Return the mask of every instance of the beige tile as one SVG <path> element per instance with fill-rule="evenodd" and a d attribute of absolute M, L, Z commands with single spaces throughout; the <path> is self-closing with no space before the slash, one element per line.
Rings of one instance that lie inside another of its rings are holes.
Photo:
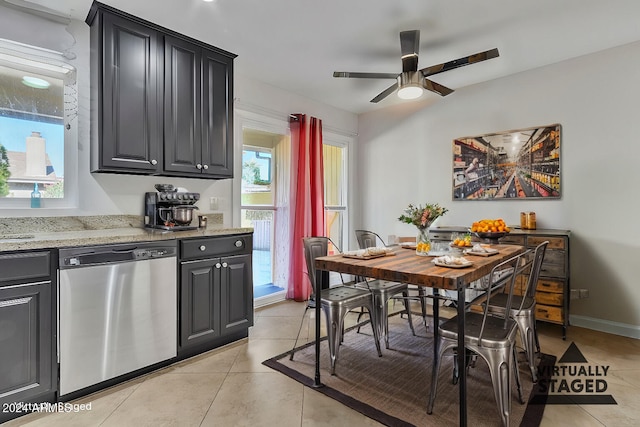
<path fill-rule="evenodd" d="M 629 384 L 635 387 L 640 390 L 640 369 L 633 370 L 612 370 L 612 374 L 617 376 Z"/>
<path fill-rule="evenodd" d="M 241 347 L 238 356 L 229 372 L 239 373 L 237 372 L 274 372 L 271 368 L 262 365 L 262 362 L 272 357 L 289 351 L 293 346 L 295 340 L 283 339 L 276 340 L 258 339 L 253 339 L 245 345 Z"/>
<path fill-rule="evenodd" d="M 640 389 L 624 380 L 628 371 L 613 371 L 609 370 L 605 379 L 607 386 L 606 394 L 610 394 L 616 401 L 618 405 L 582 405 L 583 409 L 604 424 L 611 426 L 637 426 L 640 419 L 640 408 L 637 401 L 640 397 Z"/>
<path fill-rule="evenodd" d="M 330 427 L 337 426 L 356 426 L 361 427 L 372 426 L 381 426 L 383 425 L 338 402 L 312 389 L 304 387 L 304 406 L 301 426 L 308 427 L 315 427 L 326 426 Z"/>
<path fill-rule="evenodd" d="M 290 300 L 285 301 L 256 309 L 255 314 L 258 317 L 296 317 L 301 318 L 307 304 L 306 302 L 297 302 Z"/>
<path fill-rule="evenodd" d="M 285 316 L 287 317 L 279 316 L 264 316 L 255 318 L 254 326 L 249 329 L 249 338 L 270 339 L 295 339 L 302 321 L 302 316 L 297 317 Z"/>
<path fill-rule="evenodd" d="M 303 385 L 279 373 L 274 372 L 270 373 L 245 373 L 229 374 L 216 397 L 201 426 L 268 427 L 276 426 L 283 427 L 289 427 L 299 426 L 302 415 L 303 395 Z"/>
<path fill-rule="evenodd" d="M 605 425 L 600 422 L 580 407 L 576 405 L 546 405 L 540 427 L 556 427 L 560 426 L 565 427 L 601 427 Z"/>
<path fill-rule="evenodd" d="M 116 427 L 129 426 L 199 426 L 227 374 L 211 373 L 167 373 L 146 380 L 106 420 L 103 425 Z"/>
<path fill-rule="evenodd" d="M 45 414 L 47 413 L 34 413 L 9 422 L 4 424 L 3 427 L 25 426 L 34 427 L 43 426 L 50 427 L 71 427 L 98 426 L 120 405 L 129 397 L 144 380 L 140 378 L 133 380 L 71 402 L 71 405 L 90 404 L 90 409 L 80 411 L 81 406 L 73 406 L 70 412 L 64 412 Z M 77 413 L 73 410 L 77 408 Z"/>
<path fill-rule="evenodd" d="M 236 361 L 242 348 L 246 347 L 246 343 L 238 343 L 219 349 L 213 350 L 208 352 L 177 363 L 171 367 L 171 372 L 180 373 L 227 373 Z"/>

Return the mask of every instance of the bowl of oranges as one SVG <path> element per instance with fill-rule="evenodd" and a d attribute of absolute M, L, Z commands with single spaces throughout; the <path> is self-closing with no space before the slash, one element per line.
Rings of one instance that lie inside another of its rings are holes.
<path fill-rule="evenodd" d="M 502 218 L 496 219 L 483 219 L 472 224 L 470 231 L 478 237 L 482 239 L 496 240 L 504 236 L 510 232 L 510 228 L 506 224 Z"/>

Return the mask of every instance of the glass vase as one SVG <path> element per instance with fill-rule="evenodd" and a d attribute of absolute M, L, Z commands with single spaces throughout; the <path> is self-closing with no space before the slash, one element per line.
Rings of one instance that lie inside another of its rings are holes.
<path fill-rule="evenodd" d="M 416 254 L 424 256 L 427 255 L 431 248 L 431 246 L 428 235 L 428 228 L 419 228 L 418 233 L 416 239 Z"/>

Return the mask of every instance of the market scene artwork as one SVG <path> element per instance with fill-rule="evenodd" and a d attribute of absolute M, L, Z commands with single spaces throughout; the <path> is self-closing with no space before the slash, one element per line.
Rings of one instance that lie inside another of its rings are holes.
<path fill-rule="evenodd" d="M 560 175 L 560 124 L 549 125 L 476 136 L 457 138 L 453 140 L 453 200 L 472 200 L 552 198 L 561 198 Z"/>

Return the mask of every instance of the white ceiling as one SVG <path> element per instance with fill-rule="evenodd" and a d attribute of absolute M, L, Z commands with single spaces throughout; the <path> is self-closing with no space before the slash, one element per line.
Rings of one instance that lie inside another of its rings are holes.
<path fill-rule="evenodd" d="M 400 102 L 394 94 L 375 105 L 368 101 L 392 84 L 393 80 L 336 79 L 331 76 L 334 71 L 401 72 L 399 31 L 416 29 L 421 31 L 419 69 L 496 47 L 501 57 L 433 76 L 434 81 L 455 89 L 628 43 L 640 40 L 640 0 L 299 0 L 215 0 L 211 3 L 200 0 L 103 0 L 106 4 L 239 55 L 235 62 L 236 72 L 347 111 L 361 113 Z M 84 21 L 93 0 L 7 0 L 56 10 L 63 15 Z M 423 102 L 439 102 L 440 96 L 429 93 L 423 96 Z M 615 78 L 615 68 L 625 64 L 612 64 L 612 74 L 602 79 Z"/>

